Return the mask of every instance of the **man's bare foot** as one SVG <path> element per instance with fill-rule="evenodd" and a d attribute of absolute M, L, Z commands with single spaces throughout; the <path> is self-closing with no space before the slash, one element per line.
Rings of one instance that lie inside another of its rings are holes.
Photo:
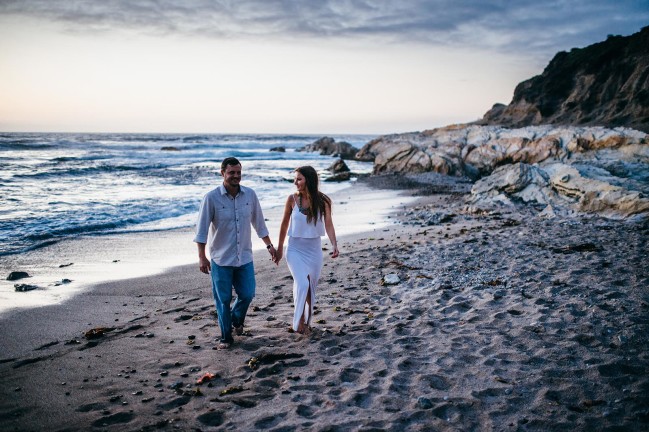
<path fill-rule="evenodd" d="M 219 342 L 215 347 L 214 345 L 213 349 L 218 350 L 226 350 L 230 348 L 231 344 L 222 342 Z"/>
<path fill-rule="evenodd" d="M 244 332 L 244 328 L 242 324 L 241 326 L 235 327 L 234 326 L 234 330 L 235 334 L 239 336 L 243 334 Z"/>

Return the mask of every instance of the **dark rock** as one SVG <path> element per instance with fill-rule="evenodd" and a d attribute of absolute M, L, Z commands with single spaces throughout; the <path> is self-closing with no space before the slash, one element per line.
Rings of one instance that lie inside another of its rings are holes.
<path fill-rule="evenodd" d="M 8 276 L 6 280 L 12 281 L 21 279 L 31 277 L 27 272 L 21 271 L 12 271 Z"/>
<path fill-rule="evenodd" d="M 337 159 L 332 165 L 327 168 L 328 171 L 330 171 L 335 174 L 345 172 L 349 172 L 350 170 L 346 163 L 345 163 L 343 159 Z"/>
<path fill-rule="evenodd" d="M 350 180 L 351 176 L 351 172 L 342 172 L 329 177 L 323 180 L 326 182 L 339 182 L 346 181 Z"/>
<path fill-rule="evenodd" d="M 164 146 L 159 150 L 164 151 L 180 151 L 180 149 L 176 147 L 172 146 Z"/>
<path fill-rule="evenodd" d="M 542 74 L 521 83 L 516 87 L 513 98 L 508 107 L 498 103 L 491 108 L 477 124 L 486 125 L 500 125 L 517 128 L 525 126 L 545 124 L 566 125 L 601 125 L 613 128 L 622 126 L 649 132 L 649 81 L 646 76 L 649 65 L 649 26 L 630 36 L 609 36 L 607 40 L 580 49 L 574 48 L 569 52 L 562 51 L 555 55 Z"/>
<path fill-rule="evenodd" d="M 168 386 L 168 388 L 174 390 L 182 388 L 184 386 L 184 382 L 182 381 L 177 381 L 172 384 Z"/>
<path fill-rule="evenodd" d="M 54 283 L 54 286 L 60 286 L 66 284 L 68 284 L 72 282 L 72 280 L 65 278 L 58 282 Z"/>
<path fill-rule="evenodd" d="M 324 137 L 304 147 L 297 149 L 297 151 L 318 152 L 322 155 L 331 155 L 340 157 L 342 159 L 351 160 L 355 160 L 359 150 L 348 143 L 343 141 L 337 143 L 332 137 Z"/>
<path fill-rule="evenodd" d="M 27 284 L 15 284 L 14 287 L 16 292 L 25 292 L 38 289 L 39 287 L 35 285 Z"/>
<path fill-rule="evenodd" d="M 280 152 L 286 152 L 286 148 L 282 146 L 278 146 L 280 147 L 274 147 L 269 150 L 269 151 Z"/>

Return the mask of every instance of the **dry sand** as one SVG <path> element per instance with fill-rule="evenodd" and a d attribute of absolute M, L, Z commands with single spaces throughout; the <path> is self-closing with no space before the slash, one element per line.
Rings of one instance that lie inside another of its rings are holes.
<path fill-rule="evenodd" d="M 308 337 L 288 332 L 292 315 L 291 280 L 285 261 L 275 268 L 264 250 L 256 255 L 258 291 L 247 318 L 245 332 L 228 351 L 212 350 L 219 333 L 208 279 L 192 265 L 175 268 L 159 276 L 105 283 L 60 305 L 17 312 L 3 318 L 0 343 L 11 348 L 0 356 L 0 430 L 272 430 L 276 431 L 419 430 L 610 430 L 643 431 L 649 429 L 649 315 L 648 224 L 609 221 L 597 218 L 544 220 L 529 209 L 474 216 L 463 212 L 462 186 L 434 184 L 426 187 L 426 195 L 389 227 L 341 238 L 341 256 L 335 260 L 326 256 L 319 288 L 314 330 Z M 396 177 L 382 180 L 394 188 Z M 197 384 L 207 373 L 214 376 Z"/>

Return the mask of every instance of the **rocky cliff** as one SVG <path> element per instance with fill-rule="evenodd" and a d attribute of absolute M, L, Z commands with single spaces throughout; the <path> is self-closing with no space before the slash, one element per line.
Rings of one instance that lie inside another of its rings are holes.
<path fill-rule="evenodd" d="M 380 137 L 366 144 L 359 152 L 358 157 L 374 157 L 374 174 L 435 172 L 448 175 L 468 177 L 476 181 L 468 204 L 477 212 L 494 206 L 524 203 L 545 207 L 548 215 L 556 214 L 595 213 L 614 218 L 649 214 L 649 137 L 643 132 L 625 128 L 533 126 L 511 130 L 500 126 L 454 126 L 421 132 Z"/>
<path fill-rule="evenodd" d="M 624 126 L 649 133 L 649 26 L 628 37 L 611 36 L 605 41 L 582 48 L 556 54 L 542 74 L 521 83 L 516 87 L 513 98 L 509 105 L 496 104 L 477 124 L 516 127 L 545 124 L 566 125 L 596 125 L 610 127 Z"/>

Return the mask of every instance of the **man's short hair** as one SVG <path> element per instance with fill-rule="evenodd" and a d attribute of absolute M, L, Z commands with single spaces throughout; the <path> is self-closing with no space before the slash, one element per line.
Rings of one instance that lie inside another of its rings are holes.
<path fill-rule="evenodd" d="M 226 157 L 222 162 L 221 167 L 221 171 L 225 171 L 228 165 L 229 166 L 241 165 L 240 161 L 237 158 L 233 157 Z"/>

